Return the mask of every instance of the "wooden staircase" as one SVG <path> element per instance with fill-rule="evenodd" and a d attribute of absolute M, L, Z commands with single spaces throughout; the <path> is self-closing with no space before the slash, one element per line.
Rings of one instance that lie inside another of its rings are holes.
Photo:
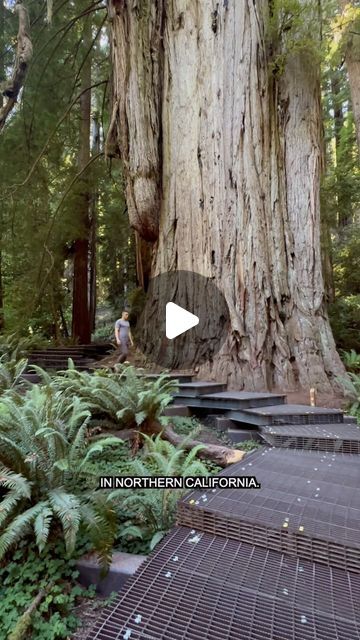
<path fill-rule="evenodd" d="M 89 371 L 93 370 L 96 363 L 107 355 L 114 348 L 112 343 L 93 343 L 88 345 L 66 346 L 35 350 L 31 352 L 28 358 L 28 369 L 22 376 L 24 380 L 35 383 L 39 382 L 39 376 L 33 372 L 31 366 L 36 365 L 48 371 L 58 371 L 68 369 L 68 358 L 72 359 L 77 370 L 82 371 Z"/>

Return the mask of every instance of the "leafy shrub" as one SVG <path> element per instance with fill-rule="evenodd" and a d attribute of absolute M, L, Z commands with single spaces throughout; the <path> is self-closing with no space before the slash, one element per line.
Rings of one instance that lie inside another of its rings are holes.
<path fill-rule="evenodd" d="M 347 377 L 338 377 L 337 380 L 344 386 L 345 393 L 350 400 L 349 411 L 350 414 L 357 417 L 357 418 L 360 423 L 360 375 L 349 371 Z"/>
<path fill-rule="evenodd" d="M 340 296 L 349 296 L 349 298 L 353 298 L 357 297 L 359 303 L 359 296 L 354 296 L 353 294 L 360 291 L 360 227 L 356 220 L 353 224 L 350 224 L 343 228 L 334 244 L 333 261 L 334 259 L 334 278 L 336 290 Z M 353 123 L 348 119 L 349 132 L 353 130 Z M 359 180 L 357 186 L 358 190 L 360 186 Z"/>
<path fill-rule="evenodd" d="M 106 370 L 98 370 L 93 374 L 77 371 L 72 365 L 60 375 L 53 377 L 37 367 L 33 367 L 42 378 L 44 383 L 70 397 L 77 396 L 83 399 L 93 414 L 99 416 L 107 418 L 123 427 L 138 427 L 142 430 L 154 422 L 164 423 L 169 421 L 161 417 L 163 410 L 173 399 L 172 394 L 177 388 L 177 384 L 165 374 L 154 380 L 138 374 L 134 367 L 125 365 L 118 365 L 116 373 Z"/>
<path fill-rule="evenodd" d="M 360 352 L 360 295 L 351 295 L 339 299 L 328 307 L 330 321 L 336 344 L 339 349 L 348 350 L 354 349 L 356 352 Z"/>
<path fill-rule="evenodd" d="M 175 518 L 176 503 L 185 490 L 165 489 L 150 489 L 133 491 L 125 489 L 116 490 L 110 494 L 111 499 L 120 499 L 121 514 L 127 513 L 127 518 L 120 530 L 119 534 L 121 538 L 133 539 L 139 538 L 145 541 L 147 547 L 151 549 L 155 546 L 174 524 Z M 141 456 L 132 461 L 130 467 L 130 475 L 139 476 L 172 476 L 209 475 L 207 468 L 196 456 L 204 445 L 195 446 L 190 452 L 186 452 L 182 445 L 176 447 L 170 443 L 161 439 L 160 435 L 151 437 L 145 436 L 145 446 Z"/>
<path fill-rule="evenodd" d="M 347 369 L 347 370 L 355 372 L 355 373 L 360 371 L 360 354 L 357 354 L 355 350 L 352 349 L 352 350 L 348 352 L 346 351 L 342 351 L 341 356 L 344 363 Z"/>
<path fill-rule="evenodd" d="M 18 385 L 21 381 L 21 376 L 25 371 L 27 367 L 28 361 L 23 358 L 19 360 L 9 357 L 8 354 L 3 354 L 0 358 L 0 393 L 2 393 L 13 388 Z"/>
<path fill-rule="evenodd" d="M 261 442 L 249 439 L 249 440 L 244 441 L 236 443 L 232 443 L 233 448 L 248 452 L 258 448 L 262 446 Z"/>
<path fill-rule="evenodd" d="M 92 339 L 97 342 L 98 341 L 111 341 L 115 339 L 115 335 L 114 331 L 115 321 L 111 322 L 108 322 L 100 327 L 96 328 L 95 332 L 93 334 Z"/>
<path fill-rule="evenodd" d="M 190 435 L 194 437 L 200 432 L 202 428 L 202 424 L 196 417 L 192 416 L 188 417 L 184 416 L 171 416 L 171 424 L 176 432 L 180 435 Z"/>
<path fill-rule="evenodd" d="M 119 375 L 118 382 L 120 389 L 120 393 L 118 397 L 122 407 L 116 414 L 116 418 L 125 426 L 130 427 L 138 427 L 143 430 L 154 422 L 164 424 L 168 422 L 168 418 L 162 416 L 163 411 L 173 400 L 173 394 L 178 388 L 177 382 L 169 379 L 166 373 L 161 375 L 157 379 L 153 380 L 137 374 L 135 367 L 124 366 Z"/>
<path fill-rule="evenodd" d="M 78 627 L 78 621 L 73 612 L 74 606 L 79 598 L 90 597 L 94 595 L 93 589 L 85 590 L 74 583 L 79 574 L 76 568 L 76 558 L 65 559 L 65 550 L 63 545 L 60 541 L 54 547 L 47 547 L 43 556 L 39 557 L 33 549 L 27 545 L 27 540 L 19 543 L 17 550 L 0 567 L 0 621 L 1 637 L 4 638 L 18 630 L 21 623 L 24 632 L 18 638 L 25 638 L 32 637 L 38 640 L 52 640 L 66 638 Z M 29 619 L 23 618 L 24 613 L 42 589 L 46 590 L 46 594 Z"/>
<path fill-rule="evenodd" d="M 129 442 L 125 441 L 118 441 L 121 443 L 115 448 L 110 448 L 106 450 L 106 456 L 101 452 L 94 452 L 94 453 L 88 463 L 89 477 L 82 479 L 84 487 L 89 490 L 94 489 L 98 486 L 98 479 L 100 476 L 131 475 L 132 469 L 131 465 L 132 461 L 131 448 Z"/>
<path fill-rule="evenodd" d="M 116 529 L 116 518 L 114 510 L 106 495 L 98 491 L 81 492 L 80 478 L 90 473 L 88 463 L 94 453 L 103 451 L 105 447 L 116 446 L 119 441 L 115 438 L 102 438 L 91 444 L 87 432 L 90 413 L 80 398 L 74 397 L 71 402 L 58 391 L 34 386 L 23 396 L 3 397 L 0 418 L 0 486 L 7 491 L 1 502 L 0 521 L 0 561 L 8 550 L 33 529 L 38 550 L 43 551 L 52 534 L 57 536 L 62 535 L 69 555 L 74 552 L 80 528 L 84 529 L 105 565 L 109 562 L 113 540 Z"/>
<path fill-rule="evenodd" d="M 0 356 L 6 355 L 8 359 L 17 360 L 26 356 L 34 349 L 43 347 L 49 344 L 46 339 L 38 335 L 30 336 L 26 336 L 16 333 L 0 335 Z"/>

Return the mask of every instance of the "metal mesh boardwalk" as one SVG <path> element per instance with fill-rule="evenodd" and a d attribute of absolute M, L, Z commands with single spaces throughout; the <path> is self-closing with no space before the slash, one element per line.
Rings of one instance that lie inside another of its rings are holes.
<path fill-rule="evenodd" d="M 360 573 L 360 463 L 358 455 L 287 450 L 283 449 L 264 449 L 249 455 L 245 460 L 226 469 L 219 475 L 254 475 L 262 485 L 261 489 L 244 490 L 240 489 L 220 489 L 207 492 L 193 491 L 178 503 L 178 523 L 211 534 L 215 534 L 297 556 L 301 558 Z"/>
<path fill-rule="evenodd" d="M 227 413 L 227 417 L 237 421 L 246 422 L 250 424 L 267 426 L 270 425 L 284 425 L 293 424 L 297 425 L 312 424 L 343 423 L 344 418 L 342 410 L 329 408 L 306 406 L 308 405 L 282 404 L 265 406 L 240 410 L 231 410 Z"/>
<path fill-rule="evenodd" d="M 346 424 L 296 425 L 268 426 L 260 427 L 261 434 L 264 440 L 269 444 L 276 447 L 281 447 L 295 449 L 302 449 L 318 451 L 338 452 L 360 454 L 360 428 L 352 424 Z"/>
<path fill-rule="evenodd" d="M 358 640 L 360 636 L 360 576 L 340 570 L 287 557 L 282 554 L 218 536 L 193 532 L 186 527 L 175 527 L 128 582 L 124 591 L 111 606 L 104 610 L 88 638 L 94 640 L 336 640 Z"/>

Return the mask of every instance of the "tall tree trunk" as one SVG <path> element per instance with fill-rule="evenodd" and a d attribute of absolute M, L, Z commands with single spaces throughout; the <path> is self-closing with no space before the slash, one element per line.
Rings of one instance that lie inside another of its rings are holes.
<path fill-rule="evenodd" d="M 131 224 L 145 240 L 153 241 L 158 237 L 159 215 L 161 203 L 161 121 L 162 43 L 164 0 L 125 3 L 121 0 L 110 0 L 108 4 L 112 31 L 112 45 L 117 71 L 113 78 L 112 87 L 114 95 L 113 112 L 107 139 L 107 148 L 114 149 L 114 137 L 121 137 L 121 154 L 126 170 L 126 191 L 128 211 Z M 134 46 L 128 47 L 129 42 Z"/>
<path fill-rule="evenodd" d="M 89 267 L 89 244 L 90 222 L 89 218 L 90 198 L 90 190 L 88 176 L 85 172 L 80 179 L 76 201 L 77 208 L 75 215 L 79 216 L 81 227 L 81 235 L 75 240 L 74 247 L 73 305 L 72 318 L 72 337 L 80 343 L 85 344 L 91 342 L 91 323 L 88 279 Z M 90 159 L 90 134 L 91 110 L 91 56 L 87 55 L 91 44 L 91 24 L 89 16 L 84 22 L 83 45 L 84 54 L 88 56 L 84 62 L 81 74 L 80 125 L 78 162 L 78 170 L 83 171 Z"/>
<path fill-rule="evenodd" d="M 336 68 L 331 77 L 331 87 L 334 119 L 335 152 L 337 183 L 337 215 L 339 227 L 346 227 L 351 221 L 351 217 L 349 217 L 349 211 L 348 194 L 344 193 L 344 189 L 341 184 L 339 186 L 339 176 L 341 160 L 341 132 L 344 124 L 343 107 L 341 97 L 341 88 L 339 74 L 339 70 Z"/>
<path fill-rule="evenodd" d="M 89 289 L 90 311 L 90 318 L 91 328 L 94 332 L 96 323 L 96 305 L 97 295 L 96 276 L 97 256 L 96 252 L 97 230 L 97 212 L 99 196 L 98 192 L 93 191 L 91 195 L 90 228 L 89 265 Z M 93 118 L 92 154 L 93 155 L 97 155 L 100 150 L 100 128 L 99 115 L 96 113 Z"/>
<path fill-rule="evenodd" d="M 18 27 L 16 55 L 12 75 L 2 88 L 2 94 L 6 98 L 0 109 L 0 134 L 9 116 L 17 102 L 20 91 L 23 86 L 28 69 L 29 64 L 32 57 L 33 49 L 30 37 L 30 28 L 28 11 L 25 5 L 20 0 L 16 0 L 14 10 L 18 15 L 19 27 Z"/>
<path fill-rule="evenodd" d="M 358 147 L 359 155 L 360 153 L 360 19 L 358 14 L 356 21 L 350 22 L 350 24 L 346 23 L 345 34 L 346 41 L 345 46 L 345 60 L 348 72 L 352 106 L 355 123 Z M 352 9 L 359 8 L 358 0 L 339 0 L 340 6 L 343 13 L 346 12 L 347 8 L 351 11 Z"/>
<path fill-rule="evenodd" d="M 141 237 L 139 233 L 135 229 L 135 241 L 136 263 L 136 269 L 137 281 L 137 285 L 146 291 L 148 286 L 149 280 L 151 276 L 151 271 L 152 245 Z"/>
<path fill-rule="evenodd" d="M 142 11 L 148 6 L 146 31 L 137 9 L 130 4 L 111 0 L 109 4 L 113 39 L 114 103 L 118 142 L 130 183 L 134 183 L 134 167 L 151 157 L 153 150 L 159 148 L 157 178 L 158 191 L 148 209 L 142 208 L 142 218 L 129 218 L 140 234 L 148 239 L 155 203 L 160 202 L 159 230 L 153 252 L 152 274 L 174 269 L 192 270 L 212 278 L 225 295 L 230 311 L 231 325 L 225 346 L 213 362 L 203 366 L 200 372 L 228 382 L 232 386 L 248 389 L 314 387 L 327 391 L 335 387 L 334 376 L 344 371 L 335 347 L 324 304 L 324 286 L 321 271 L 319 201 L 321 160 L 320 119 L 320 88 L 318 68 L 303 54 L 289 56 L 282 78 L 271 77 L 266 40 L 267 2 L 263 0 L 250 1 L 172 0 L 163 12 L 162 3 L 143 2 Z M 143 203 L 142 192 L 138 181 L 138 200 Z M 151 120 L 149 113 L 158 115 Z"/>

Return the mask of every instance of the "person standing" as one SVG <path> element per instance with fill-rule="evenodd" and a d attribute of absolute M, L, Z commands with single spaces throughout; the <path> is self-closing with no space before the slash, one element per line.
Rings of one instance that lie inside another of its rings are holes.
<path fill-rule="evenodd" d="M 122 313 L 121 318 L 115 322 L 115 337 L 117 345 L 120 346 L 120 354 L 118 362 L 121 363 L 125 362 L 127 360 L 130 344 L 133 348 L 134 344 L 133 339 L 131 334 L 129 320 L 128 322 L 129 314 L 125 309 Z"/>

